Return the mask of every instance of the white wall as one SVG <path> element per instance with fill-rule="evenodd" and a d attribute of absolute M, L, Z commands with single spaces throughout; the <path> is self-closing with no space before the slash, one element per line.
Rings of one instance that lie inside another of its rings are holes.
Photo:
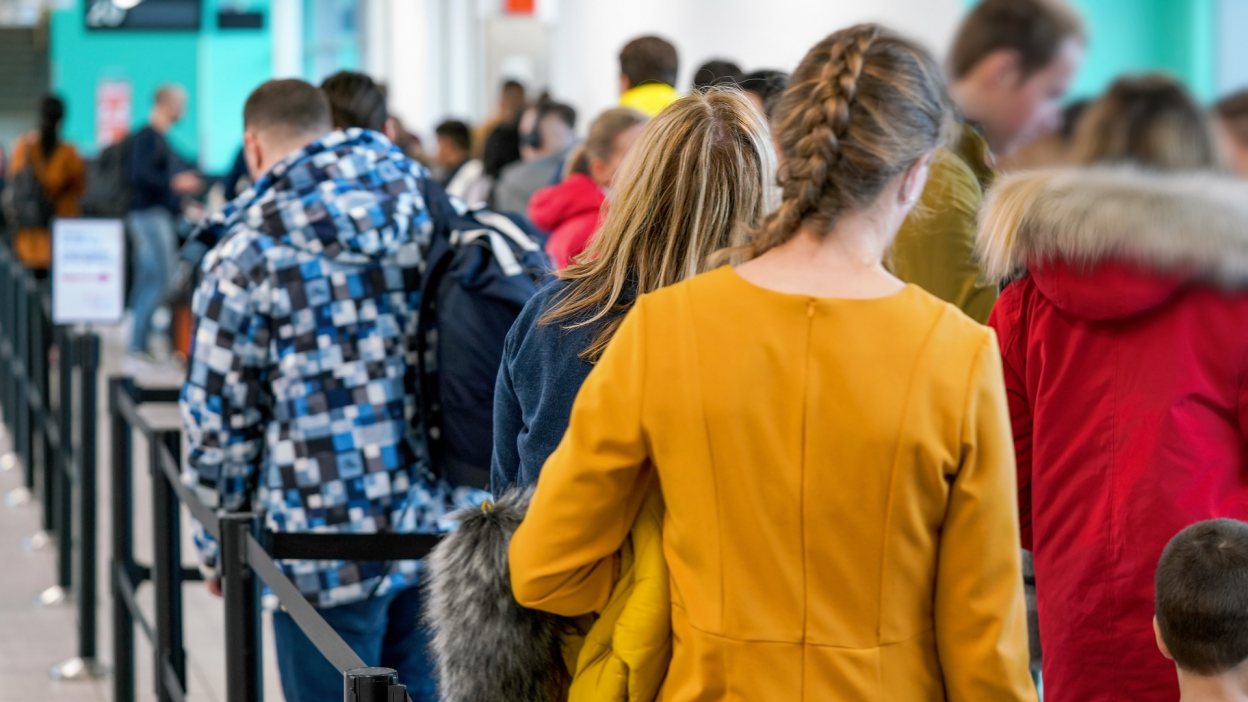
<path fill-rule="evenodd" d="M 710 58 L 731 58 L 747 71 L 769 68 L 791 71 L 812 45 L 833 31 L 863 21 L 876 21 L 918 40 L 942 57 L 963 13 L 963 0 L 627 0 L 557 0 L 557 20 L 552 31 L 551 52 L 552 94 L 576 106 L 584 124 L 618 100 L 618 51 L 629 39 L 645 34 L 656 34 L 674 42 L 681 58 L 679 89 L 688 89 L 695 69 Z"/>

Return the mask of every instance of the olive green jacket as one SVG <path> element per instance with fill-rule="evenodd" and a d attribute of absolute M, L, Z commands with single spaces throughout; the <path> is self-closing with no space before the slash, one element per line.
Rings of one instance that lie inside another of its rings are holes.
<path fill-rule="evenodd" d="M 932 162 L 929 178 L 919 204 L 904 222 L 889 253 L 887 264 L 893 274 L 958 307 L 971 318 L 981 323 L 986 322 L 997 297 L 997 288 L 984 280 L 973 256 L 978 216 L 985 190 L 995 176 L 991 156 L 983 139 L 973 127 L 964 124 L 953 144 L 940 148 Z"/>

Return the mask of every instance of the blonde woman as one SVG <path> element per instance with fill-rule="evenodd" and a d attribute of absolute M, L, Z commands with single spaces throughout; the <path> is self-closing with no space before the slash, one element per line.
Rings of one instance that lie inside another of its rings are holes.
<path fill-rule="evenodd" d="M 766 175 L 775 170 L 767 127 L 748 100 L 735 90 L 715 90 L 682 98 L 647 125 L 613 179 L 611 210 L 585 255 L 529 301 L 506 339 L 495 395 L 492 487 L 496 495 L 509 487 L 533 485 L 544 462 L 563 436 L 575 395 L 637 297 L 709 270 L 711 255 L 721 249 L 743 245 L 766 213 Z"/>
<path fill-rule="evenodd" d="M 522 605 L 569 616 L 603 610 L 615 585 L 619 551 L 647 495 L 657 486 L 666 505 L 661 540 L 670 574 L 672 659 L 658 699 L 668 702 L 726 700 L 1035 701 L 1028 672 L 1013 455 L 1000 360 L 993 334 L 948 304 L 890 275 L 880 261 L 923 189 L 929 164 L 950 119 L 940 69 L 922 48 L 873 24 L 834 33 L 812 49 L 795 72 L 777 112 L 783 202 L 761 227 L 746 264 L 726 266 L 637 298 L 576 398 L 567 434 L 542 470 L 528 513 L 510 542 L 509 565 L 514 596 Z M 685 196 L 695 220 L 715 213 L 696 193 Z M 656 249 L 671 266 L 688 241 L 675 240 Z M 656 268 L 635 271 L 639 281 L 653 280 Z"/>

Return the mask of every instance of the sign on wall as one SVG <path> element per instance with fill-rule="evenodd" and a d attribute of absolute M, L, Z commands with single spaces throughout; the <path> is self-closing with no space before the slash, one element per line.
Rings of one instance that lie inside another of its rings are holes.
<path fill-rule="evenodd" d="M 88 0 L 85 22 L 87 30 L 200 30 L 200 0 Z"/>
<path fill-rule="evenodd" d="M 123 222 L 117 219 L 95 219 L 55 218 L 52 224 L 52 292 L 53 322 L 58 325 L 82 323 L 113 324 L 121 322 L 124 311 L 124 274 L 125 252 Z"/>
<path fill-rule="evenodd" d="M 103 149 L 125 137 L 131 129 L 133 101 L 132 88 L 128 81 L 113 79 L 102 79 L 96 85 L 96 144 L 99 149 Z"/>

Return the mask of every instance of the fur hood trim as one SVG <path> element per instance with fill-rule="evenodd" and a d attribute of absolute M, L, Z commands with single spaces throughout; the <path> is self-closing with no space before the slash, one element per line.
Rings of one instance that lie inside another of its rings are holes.
<path fill-rule="evenodd" d="M 1160 271 L 1185 271 L 1195 278 L 1235 287 L 1248 286 L 1248 182 L 1210 174 L 1183 173 L 1163 174 L 1124 168 L 1098 168 L 1041 171 L 1002 178 L 990 189 L 981 213 L 976 252 L 986 277 L 998 283 L 1021 275 L 1029 265 L 1060 259 L 1072 265 L 1090 265 L 1108 258 L 1119 258 L 1151 266 Z"/>
<path fill-rule="evenodd" d="M 424 563 L 423 578 L 427 596 L 425 618 L 433 633 L 431 648 L 436 661 L 440 700 L 447 702 L 556 702 L 566 682 L 560 634 L 568 628 L 568 619 L 520 606 L 512 596 L 507 555 L 512 535 L 525 516 L 533 490 L 510 490 L 494 504 L 460 513 L 460 527 L 441 542 Z"/>

